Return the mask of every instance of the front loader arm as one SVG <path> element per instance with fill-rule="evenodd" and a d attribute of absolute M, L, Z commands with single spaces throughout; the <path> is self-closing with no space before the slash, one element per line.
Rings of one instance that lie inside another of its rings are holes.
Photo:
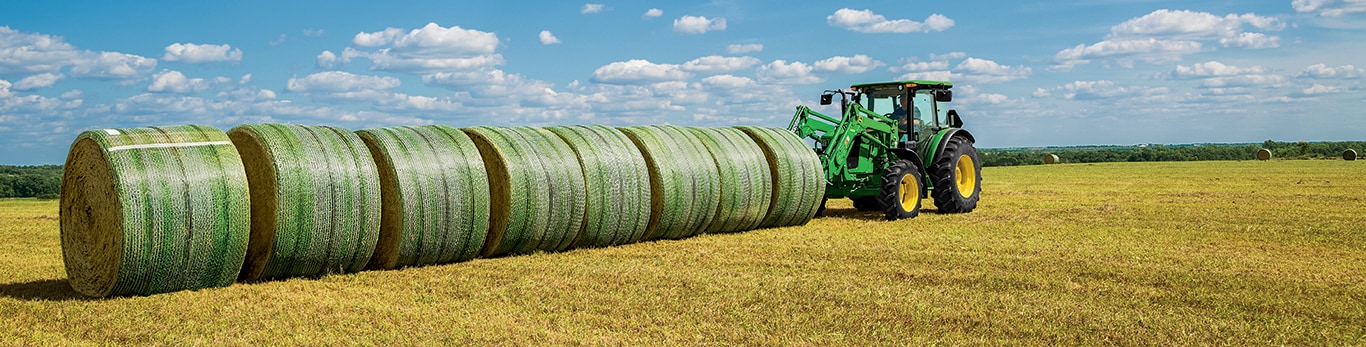
<path fill-rule="evenodd" d="M 804 106 L 798 106 L 797 111 L 789 125 L 789 129 L 802 138 L 810 138 L 816 142 L 819 156 L 825 170 L 826 181 L 832 184 L 861 180 L 858 174 L 851 171 L 847 159 L 857 148 L 858 139 L 871 148 L 891 148 L 899 135 L 896 121 L 867 110 L 857 103 L 847 105 L 845 113 L 841 119 L 835 119 Z"/>

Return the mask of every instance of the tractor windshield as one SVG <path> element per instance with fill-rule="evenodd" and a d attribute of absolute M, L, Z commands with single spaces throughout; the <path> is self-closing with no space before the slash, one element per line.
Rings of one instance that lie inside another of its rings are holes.
<path fill-rule="evenodd" d="M 868 110 L 895 120 L 904 125 L 907 120 L 907 94 L 902 86 L 885 86 L 887 87 L 865 89 L 861 104 Z"/>

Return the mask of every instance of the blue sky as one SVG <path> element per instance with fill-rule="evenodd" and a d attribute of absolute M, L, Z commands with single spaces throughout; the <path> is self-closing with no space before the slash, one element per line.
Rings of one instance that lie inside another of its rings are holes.
<path fill-rule="evenodd" d="M 814 105 L 820 92 L 856 83 L 911 78 L 947 79 L 955 82 L 955 104 L 982 147 L 1162 143 L 1362 140 L 1366 135 L 1366 0 L 1188 1 L 1110 0 L 1064 1 L 815 2 L 793 1 L 550 2 L 509 0 L 492 2 L 412 1 L 61 2 L 45 1 L 0 1 L 0 164 L 60 164 L 76 134 L 88 129 L 201 123 L 227 129 L 243 123 L 277 122 L 342 126 L 350 129 L 413 124 L 481 125 L 640 124 L 785 126 L 797 104 Z"/>

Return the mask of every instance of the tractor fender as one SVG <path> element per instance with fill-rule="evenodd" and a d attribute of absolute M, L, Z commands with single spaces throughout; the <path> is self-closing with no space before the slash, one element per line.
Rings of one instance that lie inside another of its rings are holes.
<path fill-rule="evenodd" d="M 926 167 L 932 164 L 932 161 L 939 157 L 943 153 L 943 148 L 949 139 L 960 136 L 965 138 L 970 142 L 975 143 L 975 139 L 973 135 L 965 129 L 959 128 L 949 128 L 938 132 L 931 142 L 931 147 L 927 149 L 930 155 L 923 158 L 926 161 L 921 161 L 922 167 Z"/>
<path fill-rule="evenodd" d="M 920 173 L 920 177 L 925 178 L 929 177 L 924 164 L 925 163 L 915 151 L 909 149 L 899 148 L 892 148 L 891 151 L 900 159 L 909 161 L 915 164 L 916 170 Z M 927 198 L 928 192 L 926 182 L 921 182 L 920 187 L 920 198 Z"/>

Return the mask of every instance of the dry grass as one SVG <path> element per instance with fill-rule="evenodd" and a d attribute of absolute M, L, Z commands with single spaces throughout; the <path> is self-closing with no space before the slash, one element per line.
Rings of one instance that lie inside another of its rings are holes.
<path fill-rule="evenodd" d="M 85 300 L 67 288 L 61 264 L 55 201 L 0 200 L 0 317 L 0 345 L 25 344 L 425 344 L 430 342 L 529 345 L 556 344 L 674 345 L 679 344 L 921 345 L 929 344 L 1312 345 L 1366 345 L 1366 180 L 1366 165 L 1341 161 L 1252 161 L 1029 166 L 985 169 L 983 201 L 977 212 L 961 215 L 922 214 L 916 219 L 884 223 L 878 214 L 854 212 L 847 201 L 832 202 L 828 216 L 803 226 L 595 249 L 484 260 L 448 265 L 291 280 L 143 297 Z"/>

